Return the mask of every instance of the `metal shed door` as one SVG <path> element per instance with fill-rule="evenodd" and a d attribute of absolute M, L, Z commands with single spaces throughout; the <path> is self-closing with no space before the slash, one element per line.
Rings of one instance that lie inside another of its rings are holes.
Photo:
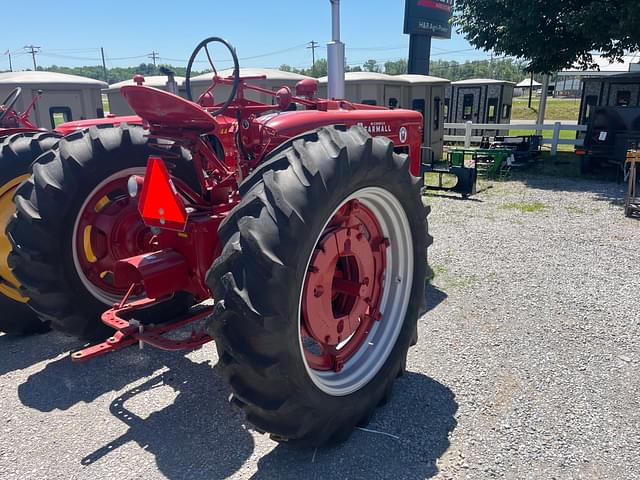
<path fill-rule="evenodd" d="M 459 88 L 457 96 L 458 108 L 456 120 L 464 122 L 471 121 L 478 124 L 480 110 L 481 92 L 481 87 L 469 87 L 467 88 Z M 471 111 L 469 113 L 469 107 L 471 107 Z"/>
<path fill-rule="evenodd" d="M 385 105 L 383 105 L 387 107 L 400 108 L 402 107 L 401 102 L 401 87 L 397 86 L 391 86 L 387 85 L 384 87 Z"/>
<path fill-rule="evenodd" d="M 64 121 L 79 120 L 83 118 L 84 113 L 82 98 L 82 92 L 79 90 L 59 91 L 51 90 L 45 90 L 41 98 L 36 105 L 37 118 L 38 126 L 45 128 L 55 128 L 56 124 L 63 123 Z"/>

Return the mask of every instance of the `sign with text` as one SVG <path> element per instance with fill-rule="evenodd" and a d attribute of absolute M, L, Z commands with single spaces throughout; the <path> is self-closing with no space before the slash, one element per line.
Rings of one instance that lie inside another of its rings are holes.
<path fill-rule="evenodd" d="M 404 34 L 425 35 L 447 39 L 451 38 L 451 26 L 450 21 L 452 14 L 454 0 L 406 0 L 405 11 L 405 23 Z"/>

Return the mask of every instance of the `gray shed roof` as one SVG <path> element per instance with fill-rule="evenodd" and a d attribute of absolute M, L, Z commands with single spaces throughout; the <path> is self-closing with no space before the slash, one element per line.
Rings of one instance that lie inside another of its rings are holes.
<path fill-rule="evenodd" d="M 403 75 L 398 75 L 393 77 L 402 80 L 414 85 L 424 84 L 451 83 L 450 80 L 438 77 L 432 76 L 412 74 L 405 74 Z"/>
<path fill-rule="evenodd" d="M 152 87 L 161 88 L 165 86 L 167 82 L 167 76 L 145 76 L 144 85 Z M 112 92 L 118 90 L 123 86 L 130 85 L 134 85 L 135 83 L 132 78 L 131 79 L 119 82 L 110 85 L 106 91 L 107 92 Z M 185 79 L 176 75 L 175 80 L 179 88 L 183 85 Z"/>
<path fill-rule="evenodd" d="M 475 85 L 496 84 L 506 84 L 515 85 L 514 82 L 505 81 L 493 79 L 484 79 L 481 78 L 477 79 L 470 79 L 452 82 L 452 85 Z"/>
<path fill-rule="evenodd" d="M 406 83 L 406 81 L 396 76 L 389 75 L 375 72 L 347 72 L 345 75 L 345 82 L 356 82 L 360 83 L 365 82 L 373 82 L 396 83 Z M 320 84 L 328 84 L 328 77 L 326 76 L 318 79 Z"/>
<path fill-rule="evenodd" d="M 102 89 L 108 87 L 107 83 L 97 80 L 80 76 L 52 72 L 42 71 L 22 71 L 20 72 L 12 72 L 0 73 L 0 85 L 31 86 L 43 87 L 47 85 L 93 87 Z"/>
<path fill-rule="evenodd" d="M 612 81 L 633 82 L 640 82 L 640 71 L 636 72 L 624 73 L 612 75 L 608 75 L 592 76 L 587 78 L 583 78 L 582 81 L 595 80 L 601 81 L 604 80 Z"/>
<path fill-rule="evenodd" d="M 240 76 L 244 77 L 253 76 L 266 76 L 266 79 L 272 81 L 295 81 L 295 82 L 309 78 L 309 77 L 295 73 L 282 71 L 281 70 L 260 68 L 240 68 Z M 214 73 L 210 72 L 192 78 L 191 81 L 196 83 L 203 82 L 211 82 Z M 227 77 L 233 75 L 233 69 L 226 69 L 218 72 L 219 77 Z"/>

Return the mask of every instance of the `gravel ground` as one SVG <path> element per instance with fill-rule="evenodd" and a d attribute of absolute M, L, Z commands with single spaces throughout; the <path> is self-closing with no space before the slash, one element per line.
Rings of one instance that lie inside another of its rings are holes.
<path fill-rule="evenodd" d="M 640 450 L 640 303 L 637 292 L 640 270 L 639 221 L 625 219 L 619 204 L 623 188 L 613 184 L 538 177 L 497 184 L 469 201 L 429 196 L 432 205 L 431 230 L 436 240 L 429 257 L 436 275 L 429 293 L 430 312 L 419 322 L 420 343 L 409 352 L 409 373 L 398 380 L 392 401 L 378 411 L 368 428 L 397 437 L 357 430 L 346 444 L 332 449 L 294 450 L 244 428 L 243 419 L 226 404 L 227 388 L 215 370 L 216 357 L 213 345 L 186 355 L 131 349 L 82 365 L 72 365 L 67 355 L 79 343 L 56 333 L 30 338 L 0 337 L 0 479 L 191 478 L 379 478 L 640 479 L 637 457 Z"/>

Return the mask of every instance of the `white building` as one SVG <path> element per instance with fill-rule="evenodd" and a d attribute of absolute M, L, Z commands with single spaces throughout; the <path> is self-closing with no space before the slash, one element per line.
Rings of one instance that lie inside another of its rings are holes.
<path fill-rule="evenodd" d="M 640 72 L 640 51 L 623 57 L 623 62 L 612 62 L 608 59 L 599 55 L 593 55 L 594 61 L 599 67 L 595 69 L 583 70 L 577 67 L 559 72 L 557 76 L 555 91 L 555 96 L 578 97 L 582 94 L 583 81 L 591 77 L 600 77 L 627 73 Z"/>

